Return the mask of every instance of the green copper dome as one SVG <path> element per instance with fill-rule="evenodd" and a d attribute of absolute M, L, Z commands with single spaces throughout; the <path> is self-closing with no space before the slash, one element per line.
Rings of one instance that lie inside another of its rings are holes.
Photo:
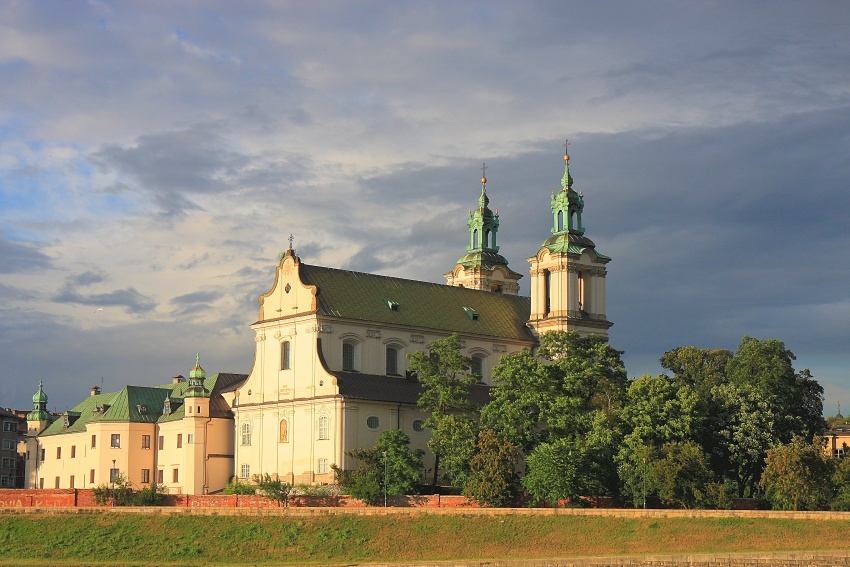
<path fill-rule="evenodd" d="M 204 381 L 206 374 L 199 362 L 199 354 L 196 354 L 196 366 L 190 371 L 189 378 L 189 385 L 185 392 L 184 397 L 209 397 L 210 393 L 208 389 L 204 386 Z"/>
<path fill-rule="evenodd" d="M 40 380 L 38 392 L 32 397 L 33 405 L 33 410 L 27 416 L 27 421 L 43 421 L 50 420 L 50 413 L 47 411 L 46 406 L 48 398 L 43 389 L 43 384 Z"/>
<path fill-rule="evenodd" d="M 33 404 L 46 404 L 48 400 L 47 396 L 43 390 L 43 383 L 44 382 L 40 381 L 38 390 L 32 398 Z"/>

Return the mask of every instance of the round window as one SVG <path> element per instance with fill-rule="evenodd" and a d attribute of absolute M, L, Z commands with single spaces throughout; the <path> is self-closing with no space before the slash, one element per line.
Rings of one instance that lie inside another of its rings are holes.
<path fill-rule="evenodd" d="M 424 421 L 420 419 L 415 419 L 412 423 L 412 428 L 414 432 L 422 432 L 424 428 Z"/>
<path fill-rule="evenodd" d="M 380 419 L 376 416 L 369 416 L 366 421 L 367 427 L 374 430 L 379 428 L 380 424 Z"/>

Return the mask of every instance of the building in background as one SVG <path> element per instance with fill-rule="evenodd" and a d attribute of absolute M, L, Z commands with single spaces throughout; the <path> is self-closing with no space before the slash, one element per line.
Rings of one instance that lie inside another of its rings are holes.
<path fill-rule="evenodd" d="M 169 384 L 153 387 L 127 386 L 118 392 L 101 393 L 99 387 L 92 387 L 91 395 L 52 423 L 46 411 L 47 397 L 41 385 L 33 398 L 34 410 L 27 415 L 29 432 L 27 470 L 27 486 L 35 488 L 89 488 L 110 483 L 119 473 L 138 488 L 158 483 L 172 493 L 203 494 L 220 490 L 228 483 L 233 471 L 233 415 L 224 397 L 247 377 L 239 374 L 217 374 L 208 378 L 197 359 L 188 381 L 179 375 Z"/>

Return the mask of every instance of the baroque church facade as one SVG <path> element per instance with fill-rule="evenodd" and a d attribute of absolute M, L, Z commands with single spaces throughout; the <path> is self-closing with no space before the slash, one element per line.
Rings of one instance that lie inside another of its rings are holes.
<path fill-rule="evenodd" d="M 270 291 L 260 297 L 258 318 L 251 326 L 255 333 L 255 359 L 249 375 L 218 374 L 208 379 L 197 361 L 188 383 L 179 381 L 154 388 L 128 387 L 116 394 L 99 394 L 68 411 L 61 424 L 44 421 L 41 386 L 31 415 L 27 470 L 30 487 L 62 487 L 90 488 L 120 471 L 138 486 L 160 481 L 169 491 L 199 494 L 221 490 L 232 474 L 246 480 L 263 473 L 297 484 L 333 483 L 333 463 L 345 469 L 357 467 L 346 451 L 374 446 L 381 431 L 400 428 L 411 437 L 411 448 L 425 450 L 424 470 L 433 467 L 434 457 L 427 450 L 426 414 L 416 407 L 422 387 L 406 370 L 407 355 L 428 349 L 430 343 L 456 333 L 461 337 L 463 353 L 472 359 L 472 371 L 482 377 L 472 396 L 480 403 L 486 403 L 492 371 L 502 355 L 534 347 L 541 332 L 569 330 L 606 337 L 610 327 L 605 308 L 606 265 L 611 259 L 599 253 L 583 227 L 584 196 L 574 190 L 567 154 L 560 189 L 551 196 L 552 233 L 530 258 L 530 297 L 520 296 L 518 282 L 522 275 L 510 269 L 497 244 L 499 216 L 491 210 L 484 176 L 477 207 L 468 216 L 469 239 L 466 252 L 445 276 L 445 285 L 311 265 L 303 262 L 291 245 L 281 256 Z M 112 441 L 124 434 L 128 450 L 98 451 L 96 436 Z M 69 478 L 62 446 L 74 442 L 77 473 Z"/>
<path fill-rule="evenodd" d="M 606 336 L 610 326 L 605 309 L 606 264 L 610 261 L 585 234 L 582 218 L 584 198 L 574 190 L 569 168 L 569 156 L 565 154 L 565 167 L 560 190 L 551 194 L 552 233 L 529 260 L 531 271 L 531 297 L 518 295 L 520 274 L 510 269 L 497 244 L 499 217 L 490 208 L 484 176 L 477 208 L 468 216 L 469 240 L 466 252 L 446 275 L 444 285 L 309 265 L 303 262 L 291 247 L 282 255 L 272 288 L 260 298 L 259 318 L 254 324 L 256 347 L 254 365 L 245 383 L 236 390 L 232 405 L 237 430 L 235 448 L 236 475 L 246 479 L 257 473 L 269 473 L 294 483 L 333 483 L 332 463 L 345 469 L 357 466 L 345 452 L 355 448 L 374 446 L 381 431 L 391 428 L 402 429 L 411 439 L 411 448 L 425 450 L 425 470 L 432 468 L 434 458 L 427 450 L 428 431 L 422 427 L 427 416 L 416 407 L 421 385 L 405 371 L 408 354 L 428 349 L 428 344 L 456 332 L 462 339 L 463 353 L 472 359 L 472 371 L 483 378 L 473 395 L 480 403 L 486 402 L 492 371 L 501 356 L 536 346 L 538 334 L 557 329 Z"/>

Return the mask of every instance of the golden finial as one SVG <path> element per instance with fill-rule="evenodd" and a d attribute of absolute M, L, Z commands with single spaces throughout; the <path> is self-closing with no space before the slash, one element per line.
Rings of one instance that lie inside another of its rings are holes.
<path fill-rule="evenodd" d="M 482 163 L 482 169 L 481 167 L 482 175 L 481 181 L 482 185 L 485 185 L 487 181 L 485 174 L 486 168 L 486 164 L 484 163 Z"/>
<path fill-rule="evenodd" d="M 568 153 L 569 140 L 567 138 L 565 141 L 564 147 L 565 145 L 565 150 L 564 161 L 567 162 L 571 159 Z"/>

